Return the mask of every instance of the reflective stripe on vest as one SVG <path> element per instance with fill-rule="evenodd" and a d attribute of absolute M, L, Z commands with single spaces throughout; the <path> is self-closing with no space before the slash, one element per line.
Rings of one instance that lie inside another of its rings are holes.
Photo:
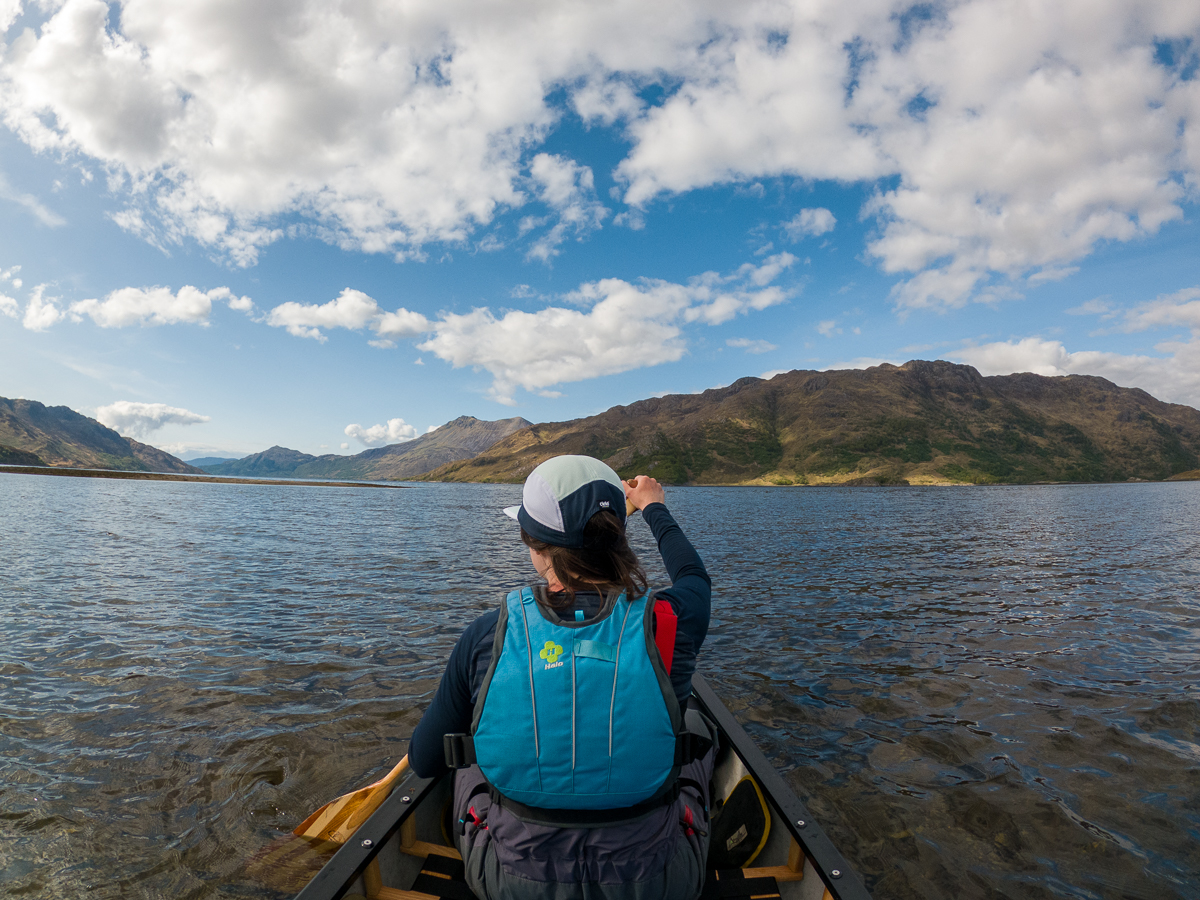
<path fill-rule="evenodd" d="M 657 794 L 674 772 L 676 737 L 663 687 L 651 658 L 648 616 L 652 607 L 647 596 L 630 602 L 623 593 L 605 618 L 572 628 L 552 623 L 543 616 L 531 587 L 510 593 L 505 601 L 503 642 L 494 658 L 477 703 L 481 705 L 473 732 L 476 760 L 488 781 L 504 796 L 531 807 L 550 809 L 611 809 L 632 806 Z"/>

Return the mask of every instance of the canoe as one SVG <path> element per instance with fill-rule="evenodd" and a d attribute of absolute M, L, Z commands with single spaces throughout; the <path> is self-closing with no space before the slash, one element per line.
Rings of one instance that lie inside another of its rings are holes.
<path fill-rule="evenodd" d="M 795 795 L 701 676 L 693 677 L 693 695 L 701 709 L 719 729 L 720 741 L 713 779 L 715 790 L 711 830 L 710 869 L 702 900 L 753 898 L 789 900 L 871 900 L 862 882 Z M 473 896 L 462 880 L 462 862 L 451 835 L 452 774 L 426 780 L 410 772 L 297 895 L 295 900 L 469 900 Z"/>

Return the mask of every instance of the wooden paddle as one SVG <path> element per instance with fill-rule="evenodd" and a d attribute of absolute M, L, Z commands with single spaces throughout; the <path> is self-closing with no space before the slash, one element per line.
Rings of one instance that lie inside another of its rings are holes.
<path fill-rule="evenodd" d="M 358 828 L 386 799 L 394 785 L 410 769 L 407 755 L 380 780 L 366 787 L 340 797 L 321 807 L 289 834 L 278 837 L 259 850 L 246 866 L 246 874 L 251 878 L 278 891 L 294 893 L 302 889 Z"/>
<path fill-rule="evenodd" d="M 408 755 L 405 755 L 393 769 L 377 782 L 333 800 L 316 811 L 293 830 L 294 835 L 321 841 L 331 841 L 339 844 L 344 843 L 371 814 L 380 806 L 390 793 L 393 786 L 409 769 Z"/>
<path fill-rule="evenodd" d="M 637 511 L 637 507 L 627 498 L 626 503 L 626 507 L 627 517 L 633 515 L 633 513 Z M 632 479 L 628 479 L 626 483 L 635 488 L 638 476 L 636 476 Z"/>

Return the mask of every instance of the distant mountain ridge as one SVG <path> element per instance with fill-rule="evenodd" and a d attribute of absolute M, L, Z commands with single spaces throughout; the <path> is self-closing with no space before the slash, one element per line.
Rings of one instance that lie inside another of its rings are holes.
<path fill-rule="evenodd" d="M 744 378 L 727 387 L 688 395 L 668 395 L 613 408 L 588 418 L 536 425 L 513 434 L 475 458 L 445 465 L 421 476 L 421 480 L 519 482 L 541 461 L 556 454 L 581 453 L 604 459 L 625 477 L 646 472 L 668 483 L 721 484 L 857 484 L 1091 482 L 1164 479 L 1200 468 L 1200 412 L 1190 407 L 1160 401 L 1138 388 L 1124 388 L 1095 376 L 1046 377 L 1027 373 L 985 377 L 972 367 L 948 362 L 912 360 L 900 367 L 886 364 L 863 370 L 817 371 L 795 370 L 770 379 Z"/>
<path fill-rule="evenodd" d="M 228 462 L 233 462 L 238 460 L 242 457 L 198 457 L 193 459 L 185 460 L 188 464 L 198 468 L 203 468 L 206 466 L 213 466 Z"/>
<path fill-rule="evenodd" d="M 409 480 L 437 467 L 473 457 L 512 433 L 529 427 L 531 423 L 521 417 L 492 421 L 480 420 L 470 416 L 462 416 L 412 441 L 370 449 L 353 456 L 330 454 L 315 456 L 278 446 L 236 461 L 201 467 L 210 474 L 247 477 L 308 478 L 329 478 L 363 480 Z"/>
<path fill-rule="evenodd" d="M 48 407 L 38 401 L 0 398 L 0 464 L 17 465 L 40 465 L 156 472 L 201 474 L 200 470 L 163 451 L 119 434 L 106 426 L 65 406 Z"/>
<path fill-rule="evenodd" d="M 1085 482 L 1200 479 L 1200 411 L 1092 376 L 1045 377 L 1027 373 L 985 377 L 972 367 L 941 361 L 913 360 L 901 366 L 883 365 L 861 370 L 787 372 L 770 379 L 744 378 L 725 388 L 644 400 L 581 419 L 535 425 L 520 417 L 489 422 L 463 416 L 413 441 L 370 449 L 353 456 L 314 456 L 278 446 L 244 458 L 196 468 L 162 451 L 125 437 L 66 407 L 47 407 L 37 401 L 0 399 L 0 464 L 66 466 L 141 471 L 283 478 L 521 482 L 540 461 L 562 453 L 581 453 L 604 459 L 624 477 L 648 472 L 668 484 L 877 484 Z"/>

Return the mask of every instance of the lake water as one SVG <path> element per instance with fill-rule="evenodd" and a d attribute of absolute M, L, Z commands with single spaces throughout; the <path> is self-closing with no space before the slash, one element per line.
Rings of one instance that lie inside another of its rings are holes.
<path fill-rule="evenodd" d="M 1200 483 L 976 488 L 683 488 L 669 490 L 669 504 L 710 567 L 715 612 L 700 666 L 880 900 L 888 898 L 1198 898 L 1200 887 Z M 518 486 L 428 485 L 398 490 L 187 484 L 0 475 L 0 896 L 41 898 L 274 898 L 244 874 L 246 859 L 325 801 L 376 778 L 401 756 L 459 630 L 530 574 L 527 554 L 499 507 L 519 501 Z M 633 524 L 634 545 L 663 579 L 646 526 Z"/>

